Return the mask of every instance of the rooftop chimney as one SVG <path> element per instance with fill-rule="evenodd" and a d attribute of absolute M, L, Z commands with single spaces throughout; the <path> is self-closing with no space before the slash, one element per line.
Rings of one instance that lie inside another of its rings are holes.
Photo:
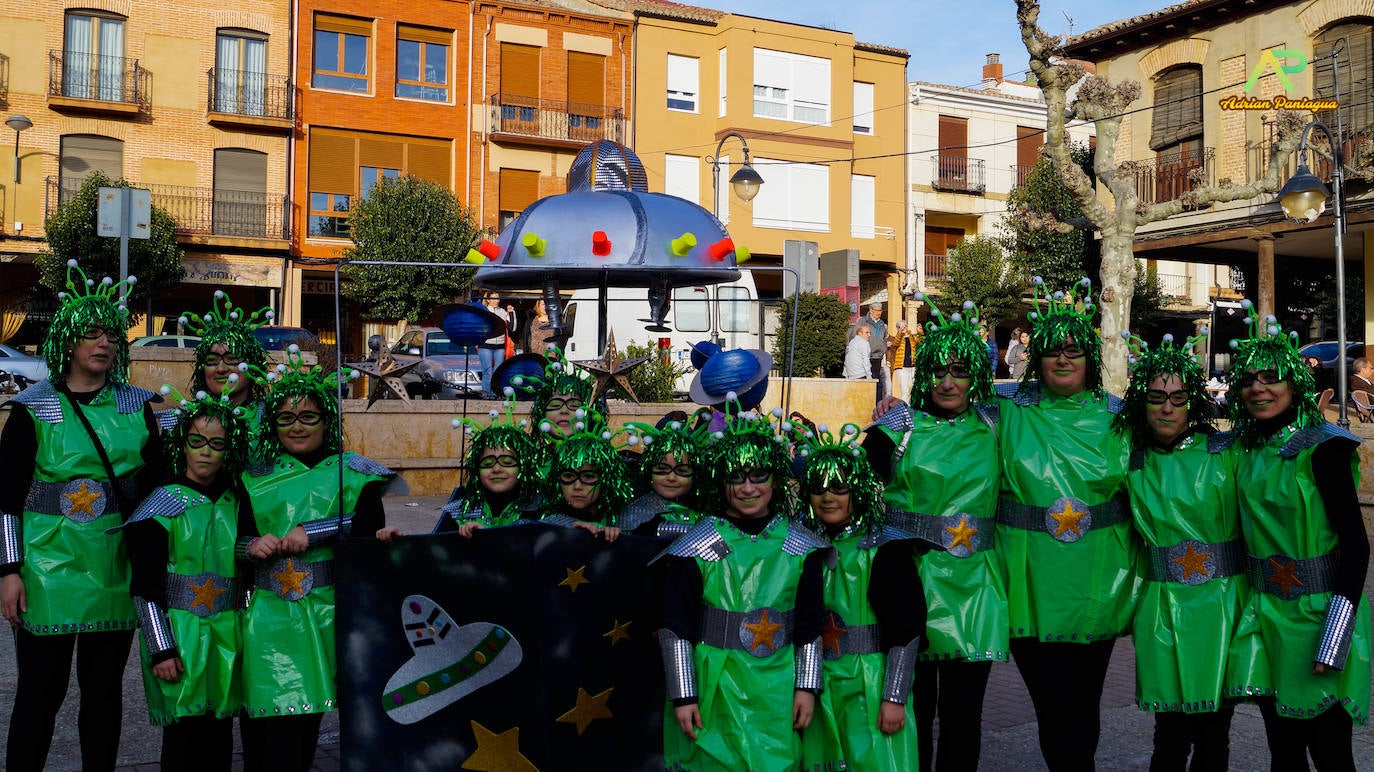
<path fill-rule="evenodd" d="M 1003 67 L 1000 61 L 1000 54 L 996 53 L 987 53 L 986 60 L 982 72 L 983 86 L 989 88 L 1001 83 L 1003 80 Z"/>

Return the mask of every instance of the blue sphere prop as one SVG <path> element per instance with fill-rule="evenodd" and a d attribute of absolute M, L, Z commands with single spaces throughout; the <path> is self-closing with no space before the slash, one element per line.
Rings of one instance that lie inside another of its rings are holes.
<path fill-rule="evenodd" d="M 485 308 L 474 304 L 458 304 L 449 308 L 442 318 L 440 326 L 455 345 L 469 346 L 479 344 L 504 332 L 506 328 L 505 321 Z"/>

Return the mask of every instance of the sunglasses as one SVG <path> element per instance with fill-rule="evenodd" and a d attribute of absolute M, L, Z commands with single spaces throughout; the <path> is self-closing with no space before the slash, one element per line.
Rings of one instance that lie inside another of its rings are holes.
<path fill-rule="evenodd" d="M 1257 382 L 1262 385 L 1268 386 L 1280 383 L 1283 379 L 1279 376 L 1277 372 L 1270 370 L 1266 370 L 1253 373 L 1248 373 L 1239 377 L 1236 382 L 1241 389 L 1247 389 L 1253 386 Z"/>
<path fill-rule="evenodd" d="M 848 495 L 851 490 L 849 486 L 842 482 L 833 482 L 826 485 L 816 485 L 808 488 L 808 494 L 815 496 L 820 496 L 829 493 L 836 496 Z"/>
<path fill-rule="evenodd" d="M 298 422 L 305 426 L 314 426 L 320 423 L 323 417 L 321 413 L 313 411 L 307 411 L 299 413 L 282 412 L 275 415 L 272 422 L 278 427 L 288 427 Z"/>
<path fill-rule="evenodd" d="M 481 459 L 476 466 L 481 469 L 491 469 L 497 466 L 505 468 L 514 468 L 518 466 L 519 462 L 515 456 L 511 455 L 500 455 L 498 456 L 488 456 Z"/>
<path fill-rule="evenodd" d="M 756 485 L 766 484 L 772 480 L 773 474 L 772 470 L 762 469 L 750 469 L 746 470 L 738 470 L 727 474 L 725 480 L 728 485 L 734 486 L 743 485 L 747 481 Z"/>
<path fill-rule="evenodd" d="M 1183 390 L 1179 390 L 1167 392 L 1162 390 L 1148 389 L 1146 392 L 1146 402 L 1153 405 L 1163 405 L 1166 401 L 1176 407 L 1184 407 L 1188 405 L 1189 401 L 1189 393 Z"/>
<path fill-rule="evenodd" d="M 95 341 L 103 337 L 109 342 L 116 343 L 125 337 L 119 332 L 99 327 L 92 327 L 81 334 L 80 339 L 87 341 Z"/>
<path fill-rule="evenodd" d="M 1076 360 L 1085 357 L 1085 351 L 1076 345 L 1067 345 L 1059 348 L 1045 351 L 1041 354 L 1041 359 L 1056 359 L 1061 356 L 1069 360 Z"/>
<path fill-rule="evenodd" d="M 235 368 L 244 361 L 243 359 L 228 355 L 209 354 L 202 360 L 202 364 L 205 368 L 212 369 L 218 368 L 222 364 L 232 368 Z"/>
<path fill-rule="evenodd" d="M 191 449 L 200 449 L 209 446 L 212 451 L 219 452 L 227 451 L 228 443 L 227 439 L 221 437 L 209 438 L 199 434 L 188 434 L 185 439 L 186 446 Z"/>
<path fill-rule="evenodd" d="M 939 381 L 943 379 L 947 376 L 957 380 L 966 380 L 972 377 L 971 371 L 966 364 L 959 363 L 953 363 L 946 366 L 940 366 L 932 369 L 932 374 L 935 380 Z"/>
<path fill-rule="evenodd" d="M 559 476 L 559 480 L 562 485 L 572 485 L 580 482 L 587 486 L 595 486 L 599 484 L 600 478 L 600 472 L 593 470 L 580 471 L 572 470 L 562 472 Z"/>
<path fill-rule="evenodd" d="M 566 399 L 551 399 L 546 405 L 545 412 L 557 412 L 565 409 L 573 411 L 583 406 L 583 401 L 579 398 L 570 398 Z"/>
<path fill-rule="evenodd" d="M 664 463 L 657 463 L 650 467 L 650 473 L 654 476 L 665 477 L 671 474 L 675 474 L 679 477 L 684 478 L 691 478 L 694 473 L 694 468 L 690 465 L 686 464 L 672 465 Z"/>

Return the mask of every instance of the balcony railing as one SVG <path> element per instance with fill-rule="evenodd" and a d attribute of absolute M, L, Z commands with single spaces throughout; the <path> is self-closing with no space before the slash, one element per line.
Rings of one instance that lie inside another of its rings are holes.
<path fill-rule="evenodd" d="M 139 106 L 143 104 L 142 80 L 143 73 L 138 60 L 68 51 L 50 50 L 48 96 L 62 97 Z"/>
<path fill-rule="evenodd" d="M 258 72 L 220 68 L 212 68 L 207 71 L 208 92 L 208 110 L 212 112 L 251 117 L 290 120 L 293 116 L 293 91 L 289 77 L 282 75 L 270 75 Z"/>
<path fill-rule="evenodd" d="M 984 162 L 980 159 L 973 159 L 960 155 L 935 155 L 932 160 L 933 168 L 932 185 L 935 189 L 980 194 L 985 191 L 985 173 Z"/>
<path fill-rule="evenodd" d="M 1164 202 L 1177 198 L 1197 186 L 1213 184 L 1215 180 L 1215 160 L 1216 152 L 1214 148 L 1203 148 L 1200 154 L 1194 155 L 1164 153 L 1155 157 L 1134 162 L 1136 189 L 1141 202 L 1145 204 Z"/>
<path fill-rule="evenodd" d="M 1186 275 L 1156 273 L 1162 293 L 1172 299 L 1178 301 L 1187 301 L 1191 299 L 1191 278 Z"/>
<path fill-rule="evenodd" d="M 947 277 L 947 256 L 943 254 L 926 254 L 924 257 L 924 274 L 926 283 L 944 281 Z"/>
<path fill-rule="evenodd" d="M 490 124 L 494 133 L 585 143 L 601 139 L 623 142 L 625 135 L 625 119 L 622 109 L 608 106 L 549 100 L 506 94 L 497 94 L 490 97 Z"/>
<path fill-rule="evenodd" d="M 1027 182 L 1032 171 L 1036 168 L 1036 164 L 1014 164 L 1012 167 L 1013 185 L 1018 188 L 1024 186 Z"/>
<path fill-rule="evenodd" d="M 166 210 L 173 218 L 177 235 L 205 235 L 225 237 L 288 240 L 290 236 L 290 210 L 287 196 L 245 191 L 153 184 L 140 186 L 150 190 L 153 205 Z M 47 177 L 46 211 L 48 216 L 53 215 L 58 205 L 67 201 L 80 189 L 80 181 L 59 181 L 53 177 Z"/>

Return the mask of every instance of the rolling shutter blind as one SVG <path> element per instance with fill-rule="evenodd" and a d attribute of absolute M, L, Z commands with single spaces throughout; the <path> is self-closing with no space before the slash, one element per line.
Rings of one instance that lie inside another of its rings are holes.
<path fill-rule="evenodd" d="M 1203 131 L 1201 90 L 1202 74 L 1200 67 L 1190 66 L 1176 68 L 1162 75 L 1156 80 L 1150 146 L 1151 150 L 1158 151 L 1194 137 L 1200 137 Z"/>
<path fill-rule="evenodd" d="M 538 199 L 538 185 L 539 173 L 536 171 L 501 169 L 499 177 L 499 210 L 504 211 L 519 212 Z"/>
<path fill-rule="evenodd" d="M 537 99 L 539 95 L 540 64 L 538 47 L 506 43 L 501 43 L 501 93 Z"/>
<path fill-rule="evenodd" d="M 356 155 L 355 150 L 356 142 L 353 137 L 311 131 L 309 145 L 309 191 L 350 195 L 355 192 Z"/>
<path fill-rule="evenodd" d="M 598 55 L 579 52 L 568 52 L 567 102 L 588 105 L 604 105 L 605 70 L 605 57 Z"/>
<path fill-rule="evenodd" d="M 437 183 L 447 188 L 451 186 L 450 163 L 450 150 L 447 143 L 440 145 L 420 144 L 410 143 L 408 147 L 407 170 L 408 174 Z"/>

